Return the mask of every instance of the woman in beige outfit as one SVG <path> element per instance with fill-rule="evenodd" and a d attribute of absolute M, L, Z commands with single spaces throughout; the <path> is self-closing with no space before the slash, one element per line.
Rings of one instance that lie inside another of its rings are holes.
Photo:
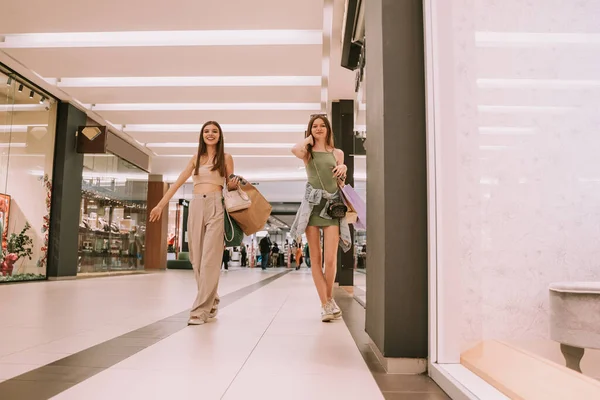
<path fill-rule="evenodd" d="M 231 155 L 224 152 L 224 140 L 221 126 L 216 121 L 208 121 L 202 126 L 197 154 L 192 157 L 186 167 L 155 208 L 150 213 L 150 223 L 159 220 L 163 210 L 178 189 L 192 176 L 194 186 L 193 191 L 193 198 L 190 204 L 188 220 L 188 240 L 191 259 L 198 289 L 197 297 L 192 307 L 188 325 L 200 325 L 217 315 L 219 300 L 217 292 L 223 252 L 224 238 L 224 215 L 222 191 L 226 176 L 228 188 L 233 191 L 239 184 L 240 178 L 234 176 L 234 163 Z"/>

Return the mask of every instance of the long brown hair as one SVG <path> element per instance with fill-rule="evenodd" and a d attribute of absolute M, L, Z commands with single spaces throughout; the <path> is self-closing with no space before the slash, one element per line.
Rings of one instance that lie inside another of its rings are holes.
<path fill-rule="evenodd" d="M 216 126 L 219 132 L 219 139 L 216 146 L 216 151 L 215 158 L 213 161 L 213 167 L 210 169 L 213 171 L 218 171 L 223 178 L 226 174 L 225 158 L 224 145 L 224 139 L 222 129 L 218 122 L 214 121 L 206 121 L 202 127 L 200 133 L 198 150 L 197 154 L 196 165 L 194 175 L 198 175 L 200 164 L 200 160 L 202 155 L 207 155 L 207 146 L 204 140 L 204 136 L 203 134 L 204 130 L 208 125 L 212 125 Z"/>
<path fill-rule="evenodd" d="M 305 139 L 311 135 L 313 123 L 318 119 L 323 120 L 327 130 L 326 142 L 326 146 L 328 146 L 332 149 L 335 149 L 334 138 L 330 122 L 325 114 L 316 114 L 311 116 L 311 119 L 309 120 L 308 127 L 305 133 Z M 308 144 L 307 149 L 310 157 L 312 150 L 313 146 Z"/>

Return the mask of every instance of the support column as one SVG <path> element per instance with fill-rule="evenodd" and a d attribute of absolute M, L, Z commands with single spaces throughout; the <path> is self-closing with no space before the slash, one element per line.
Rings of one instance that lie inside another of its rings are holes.
<path fill-rule="evenodd" d="M 336 147 L 342 150 L 345 155 L 345 163 L 348 167 L 346 184 L 354 186 L 354 159 L 353 155 L 354 149 L 354 100 L 340 100 L 332 102 L 332 127 Z M 336 281 L 340 286 L 354 287 L 354 245 L 349 251 L 345 253 L 340 249 L 338 249 L 338 261 Z M 354 228 L 350 226 L 352 242 L 354 242 Z"/>
<path fill-rule="evenodd" d="M 52 180 L 51 208 L 50 223 L 47 273 L 48 279 L 67 279 L 76 277 L 78 262 L 78 239 L 83 167 L 83 155 L 76 152 L 76 134 L 79 126 L 86 125 L 87 118 L 86 114 L 68 103 L 58 103 L 54 160 Z"/>
<path fill-rule="evenodd" d="M 155 222 L 148 222 L 146 227 L 145 250 L 145 269 L 166 269 L 167 255 L 168 215 L 168 204 L 163 211 L 160 219 Z M 147 206 L 148 214 L 158 204 L 168 189 L 168 184 L 163 181 L 163 175 L 149 175 L 147 198 Z"/>
<path fill-rule="evenodd" d="M 428 352 L 428 275 L 427 225 L 426 124 L 423 19 L 422 0 L 368 0 L 366 4 L 366 66 L 367 140 L 367 193 L 368 225 L 366 329 L 389 372 L 419 373 L 425 371 Z"/>

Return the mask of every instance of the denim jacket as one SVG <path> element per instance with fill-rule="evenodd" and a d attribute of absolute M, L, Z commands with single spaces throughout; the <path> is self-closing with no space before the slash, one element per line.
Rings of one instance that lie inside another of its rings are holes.
<path fill-rule="evenodd" d="M 291 229 L 290 234 L 293 239 L 298 239 L 305 233 L 313 208 L 321 203 L 321 199 L 326 199 L 327 203 L 321 212 L 320 217 L 327 219 L 332 219 L 327 213 L 330 204 L 334 202 L 341 202 L 341 196 L 339 191 L 333 194 L 327 192 L 321 189 L 316 189 L 307 182 L 305 194 Z M 343 251 L 346 252 L 351 249 L 352 245 L 349 226 L 345 217 L 340 220 L 340 239 L 339 244 Z"/>

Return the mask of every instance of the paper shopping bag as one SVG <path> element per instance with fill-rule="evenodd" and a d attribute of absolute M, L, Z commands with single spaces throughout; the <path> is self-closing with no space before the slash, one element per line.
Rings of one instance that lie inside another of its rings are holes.
<path fill-rule="evenodd" d="M 237 222 L 247 236 L 249 236 L 261 230 L 263 230 L 272 210 L 270 203 L 262 195 L 252 184 L 248 183 L 241 186 L 242 190 L 248 195 L 251 201 L 251 206 L 243 210 L 232 212 L 230 214 L 233 219 Z"/>

